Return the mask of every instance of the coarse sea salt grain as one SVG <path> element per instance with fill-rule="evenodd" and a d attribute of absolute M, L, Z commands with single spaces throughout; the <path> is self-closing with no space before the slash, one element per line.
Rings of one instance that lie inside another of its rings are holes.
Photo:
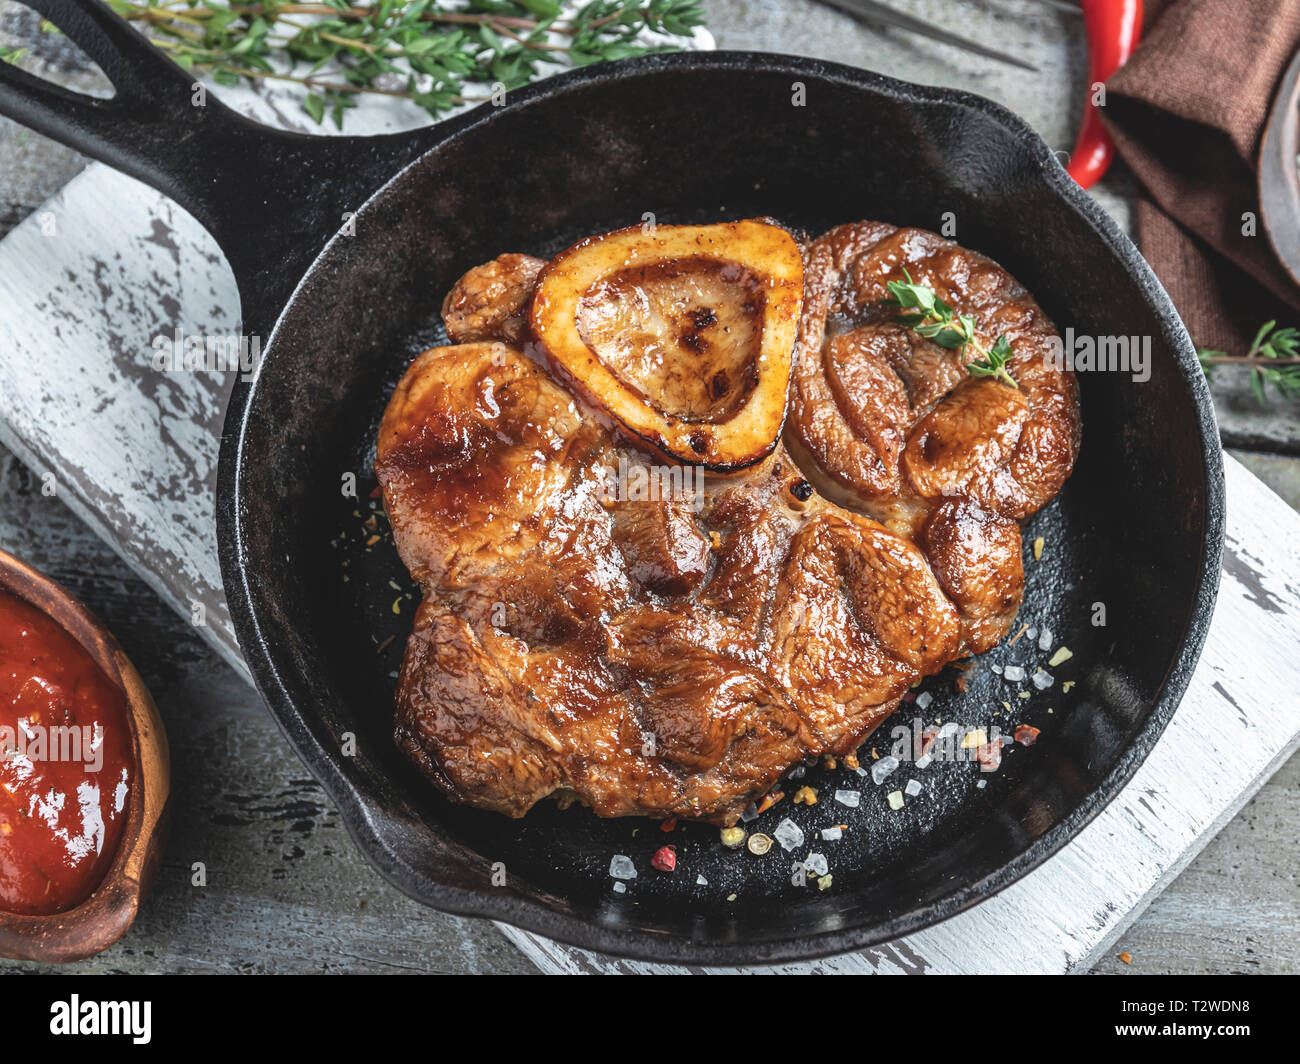
<path fill-rule="evenodd" d="M 855 790 L 837 790 L 834 797 L 837 802 L 848 807 L 853 808 L 859 807 L 860 801 L 860 792 Z"/>
<path fill-rule="evenodd" d="M 1007 681 L 1016 682 L 1024 681 L 1025 675 L 1024 670 L 1021 666 L 1009 665 L 1003 668 L 1003 676 Z"/>
<path fill-rule="evenodd" d="M 903 794 L 899 789 L 889 793 L 887 797 L 888 803 L 891 809 L 896 811 L 901 809 L 904 803 Z"/>
<path fill-rule="evenodd" d="M 621 881 L 614 881 L 613 888 L 616 893 L 626 893 L 627 887 L 625 883 Z"/>
<path fill-rule="evenodd" d="M 1031 675 L 1031 681 L 1034 687 L 1039 690 L 1045 690 L 1054 685 L 1054 676 L 1043 669 L 1038 669 Z"/>
<path fill-rule="evenodd" d="M 843 834 L 842 829 L 838 826 L 831 827 L 822 829 L 820 833 L 821 838 L 825 841 L 836 841 L 841 839 Z"/>
<path fill-rule="evenodd" d="M 696 881 L 697 885 L 703 886 L 707 886 L 708 882 L 706 878 L 702 875 L 698 875 Z"/>
<path fill-rule="evenodd" d="M 772 833 L 784 850 L 789 851 L 803 844 L 805 837 L 801 828 L 790 819 L 786 818 L 779 823 Z"/>
<path fill-rule="evenodd" d="M 747 823 L 757 818 L 758 814 L 756 804 L 752 804 L 741 813 L 740 821 Z"/>
<path fill-rule="evenodd" d="M 615 855 L 611 860 L 609 871 L 610 876 L 615 879 L 624 880 L 632 879 L 637 877 L 637 872 L 634 864 L 630 857 L 623 855 Z"/>
<path fill-rule="evenodd" d="M 923 789 L 921 784 L 916 780 L 910 780 L 904 788 L 906 794 L 913 797 L 921 793 Z"/>
<path fill-rule="evenodd" d="M 899 767 L 899 760 L 890 754 L 873 763 L 871 770 L 871 776 L 873 783 L 879 785 Z"/>
<path fill-rule="evenodd" d="M 1038 640 L 1038 648 L 1044 651 L 1051 650 L 1053 641 L 1053 631 L 1044 625 Z"/>
<path fill-rule="evenodd" d="M 929 752 L 916 759 L 913 766 L 920 771 L 926 768 L 932 763 L 933 759 Z"/>
<path fill-rule="evenodd" d="M 919 709 L 924 710 L 929 706 L 933 699 L 929 692 L 921 692 L 916 696 L 915 703 Z"/>
<path fill-rule="evenodd" d="M 986 780 L 981 779 L 977 781 L 976 785 L 977 789 L 984 789 L 987 784 Z"/>
<path fill-rule="evenodd" d="M 820 853 L 810 852 L 804 862 L 804 866 L 806 873 L 818 877 L 828 874 L 829 868 L 826 857 Z"/>

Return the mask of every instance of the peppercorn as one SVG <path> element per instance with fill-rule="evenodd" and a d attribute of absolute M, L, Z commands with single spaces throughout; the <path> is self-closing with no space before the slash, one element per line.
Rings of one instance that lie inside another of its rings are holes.
<path fill-rule="evenodd" d="M 798 501 L 805 502 L 812 496 L 814 490 L 812 484 L 806 479 L 800 478 L 793 481 L 789 487 L 790 492 Z"/>

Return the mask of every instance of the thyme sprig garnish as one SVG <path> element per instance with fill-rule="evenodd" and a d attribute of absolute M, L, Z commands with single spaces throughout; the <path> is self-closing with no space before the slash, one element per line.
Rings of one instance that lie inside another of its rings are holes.
<path fill-rule="evenodd" d="M 999 336 L 991 347 L 985 347 L 978 339 L 975 320 L 972 316 L 959 314 L 928 287 L 914 283 L 904 268 L 905 282 L 891 281 L 887 283 L 888 292 L 899 307 L 912 312 L 896 316 L 896 321 L 946 349 L 956 350 L 964 362 L 967 348 L 980 357 L 963 365 L 973 377 L 998 379 L 1013 388 L 1019 388 L 1007 367 L 1013 352 L 1005 334 Z"/>
<path fill-rule="evenodd" d="M 1268 321 L 1260 328 L 1245 355 L 1236 356 L 1216 349 L 1198 348 L 1198 355 L 1203 371 L 1209 376 L 1213 367 L 1220 364 L 1250 367 L 1250 388 L 1261 406 L 1267 405 L 1269 384 L 1284 398 L 1290 399 L 1300 395 L 1300 330 L 1294 327 L 1276 328 L 1276 321 Z"/>
<path fill-rule="evenodd" d="M 534 79 L 542 62 L 582 65 L 678 48 L 674 45 L 647 46 L 637 39 L 644 28 L 672 37 L 688 38 L 705 20 L 699 0 L 594 0 L 563 21 L 559 0 L 469 0 L 463 3 L 410 0 L 106 0 L 117 14 L 142 26 L 151 40 L 182 67 L 209 74 L 222 86 L 267 79 L 298 83 L 307 89 L 302 106 L 318 124 L 329 113 L 338 127 L 361 94 L 408 98 L 435 118 L 463 103 L 484 101 L 491 93 L 466 94 L 467 83 L 502 84 L 508 92 Z"/>

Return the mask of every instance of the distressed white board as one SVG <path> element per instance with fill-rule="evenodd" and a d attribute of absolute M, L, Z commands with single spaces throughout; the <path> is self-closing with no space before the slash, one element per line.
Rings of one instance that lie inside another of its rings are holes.
<path fill-rule="evenodd" d="M 225 611 L 216 556 L 211 494 L 228 378 L 196 373 L 160 375 L 150 367 L 153 337 L 179 325 L 189 334 L 228 334 L 238 327 L 234 280 L 211 239 L 183 212 L 143 186 L 95 164 L 0 243 L 0 438 L 38 473 L 50 473 L 60 495 L 179 611 L 189 617 L 196 602 L 206 606 L 206 637 L 236 668 L 243 669 Z M 1059 972 L 1087 968 L 1300 743 L 1300 555 L 1279 553 L 1278 545 L 1300 541 L 1300 519 L 1238 464 L 1228 458 L 1229 550 L 1220 602 L 1200 668 L 1174 721 L 1130 786 L 1056 858 L 992 900 L 935 928 L 860 954 L 775 970 L 837 972 Z M 514 941 L 542 970 L 569 972 L 677 970 L 602 958 L 505 927 Z M 241 110 L 279 125 L 306 125 L 283 97 L 242 94 L 232 100 Z M 416 117 L 385 114 L 349 116 L 350 133 L 409 126 Z"/>

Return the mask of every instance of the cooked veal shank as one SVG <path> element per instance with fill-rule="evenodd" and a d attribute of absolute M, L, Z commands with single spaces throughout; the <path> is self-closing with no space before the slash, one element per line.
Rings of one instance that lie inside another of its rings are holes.
<path fill-rule="evenodd" d="M 401 558 L 425 590 L 400 675 L 395 729 L 398 745 L 452 798 L 519 817 L 549 793 L 576 794 L 600 815 L 678 816 L 728 824 L 794 764 L 823 753 L 850 753 L 885 718 L 913 681 L 999 639 L 1014 616 L 1022 589 L 1018 518 L 1030 505 L 1005 502 L 1026 495 L 1039 505 L 1060 488 L 988 486 L 1004 465 L 1019 477 L 1032 457 L 1018 457 L 1017 441 L 1033 428 L 1038 392 L 998 403 L 973 390 L 924 340 L 893 358 L 876 356 L 871 335 L 852 339 L 854 357 L 833 362 L 828 337 L 888 328 L 867 302 L 879 299 L 844 254 L 824 241 L 814 243 L 807 259 L 808 292 L 794 352 L 794 402 L 785 443 L 739 472 L 699 474 L 699 467 L 676 465 L 599 409 L 600 395 L 565 387 L 529 322 L 529 301 L 542 264 L 525 256 L 505 256 L 465 274 L 443 304 L 450 345 L 421 354 L 400 382 L 381 425 L 376 466 Z M 996 272 L 969 295 L 983 319 L 1030 341 L 1050 327 L 1030 299 L 992 264 L 926 233 L 899 245 L 892 268 L 912 264 L 961 307 L 973 264 Z M 696 258 L 674 297 L 662 275 L 653 299 L 695 323 L 735 321 L 734 308 L 718 306 L 714 270 L 741 277 L 721 255 L 716 263 Z M 858 480 L 828 461 L 863 441 L 878 453 Z M 922 424 L 936 441 L 913 468 L 905 456 Z M 680 347 L 663 351 L 667 375 L 678 382 L 690 364 Z M 1069 461 L 1077 448 L 1077 399 L 1068 380 L 1062 398 L 1074 425 Z M 958 451 L 972 456 L 979 473 L 964 480 L 950 472 Z M 843 434 L 832 447 L 820 434 L 823 425 Z M 953 251 L 947 266 L 934 262 L 938 246 Z M 837 502 L 813 490 L 811 480 L 836 493 Z"/>

